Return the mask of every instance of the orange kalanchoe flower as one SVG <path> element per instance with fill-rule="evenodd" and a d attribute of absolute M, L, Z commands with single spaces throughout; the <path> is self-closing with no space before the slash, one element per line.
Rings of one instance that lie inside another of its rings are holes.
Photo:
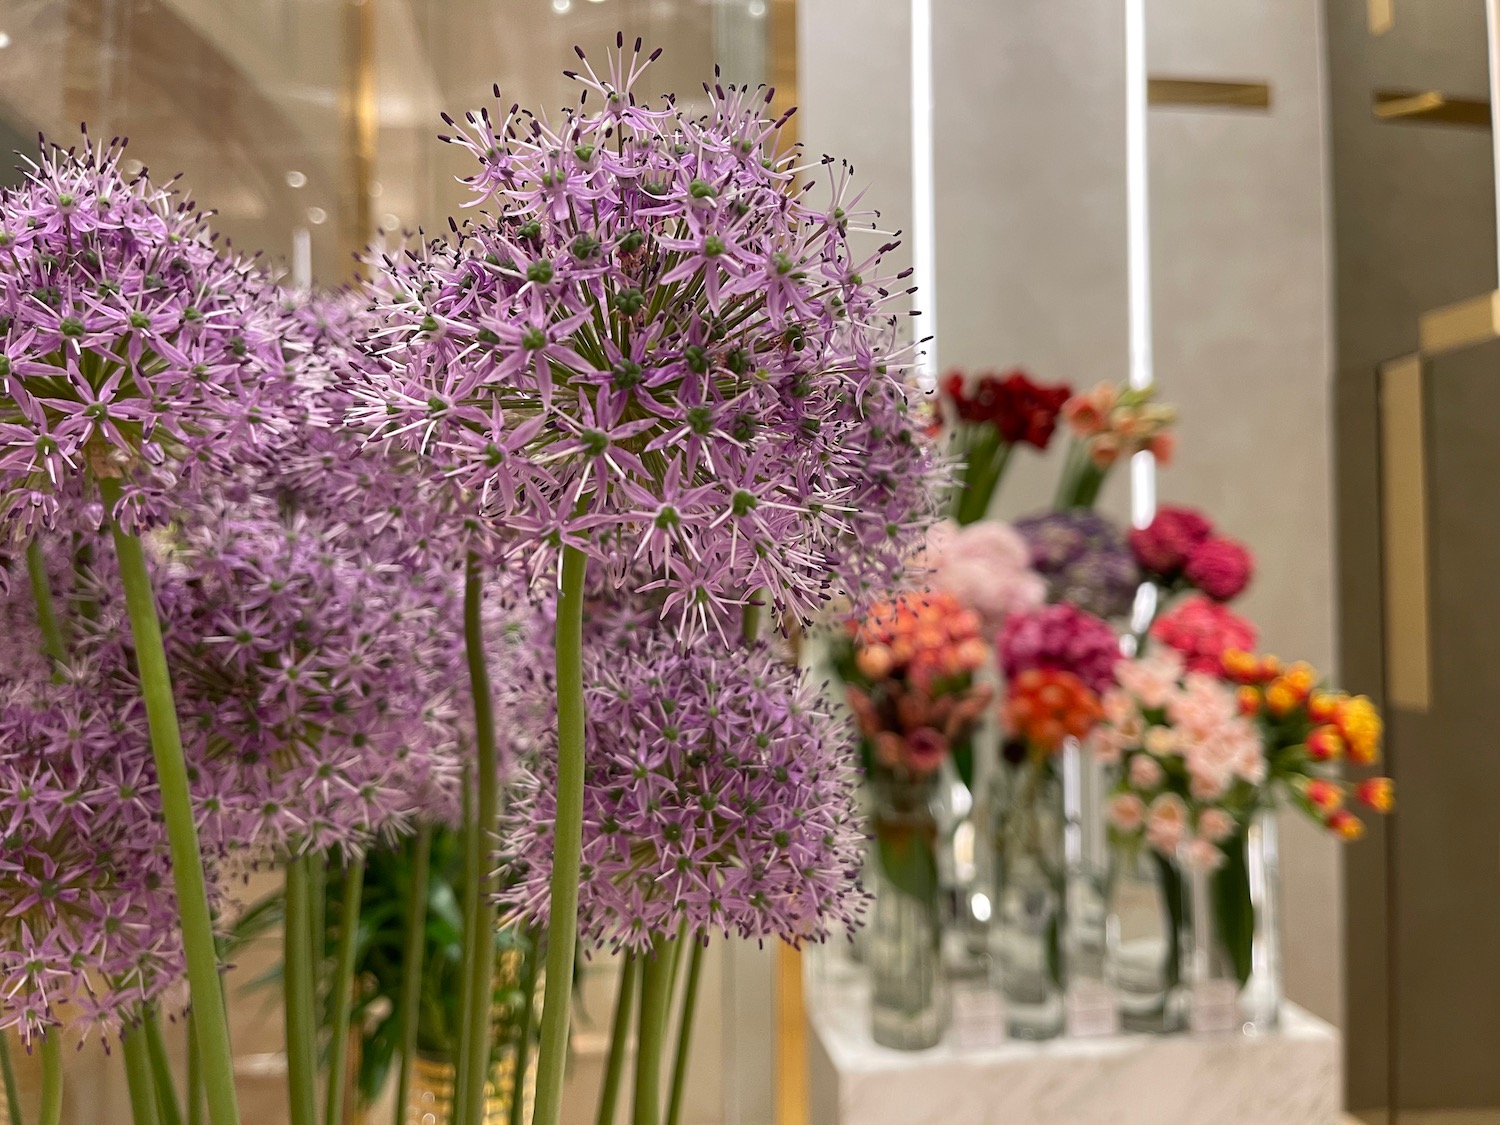
<path fill-rule="evenodd" d="M 1260 688 L 1246 684 L 1236 689 L 1236 698 L 1241 714 L 1247 717 L 1253 717 L 1258 715 L 1263 705 L 1263 699 Z"/>
<path fill-rule="evenodd" d="M 1244 650 L 1231 648 L 1225 651 L 1221 658 L 1222 666 L 1226 676 L 1233 682 L 1246 685 L 1256 684 L 1261 668 L 1261 662 L 1254 654 Z"/>
<path fill-rule="evenodd" d="M 1383 723 L 1378 711 L 1366 696 L 1345 697 L 1340 706 L 1336 721 L 1339 730 L 1348 746 L 1350 760 L 1360 765 L 1369 765 L 1378 762 L 1383 732 Z"/>
<path fill-rule="evenodd" d="M 1030 669 L 1016 677 L 1004 705 L 1003 717 L 1006 729 L 1011 735 L 1047 752 L 1057 751 L 1068 736 L 1083 739 L 1104 714 L 1098 696 L 1075 674 L 1061 671 Z"/>
<path fill-rule="evenodd" d="M 1342 702 L 1345 697 L 1339 693 L 1316 691 L 1309 698 L 1307 707 L 1309 716 L 1315 723 L 1324 724 L 1335 722 Z"/>
<path fill-rule="evenodd" d="M 1340 784 L 1321 778 L 1313 778 L 1308 780 L 1303 788 L 1304 795 L 1317 810 L 1325 814 L 1330 814 L 1343 807 L 1346 794 Z"/>
<path fill-rule="evenodd" d="M 1377 812 L 1384 814 L 1390 813 L 1394 807 L 1394 783 L 1390 778 L 1378 777 L 1365 780 L 1359 783 L 1356 789 L 1356 796 L 1363 803 Z"/>
<path fill-rule="evenodd" d="M 1346 744 L 1337 727 L 1330 725 L 1326 725 L 1314 729 L 1309 735 L 1307 741 L 1308 756 L 1314 761 L 1321 762 L 1335 761 L 1342 757 L 1345 751 Z"/>
<path fill-rule="evenodd" d="M 1350 842 L 1358 840 L 1365 835 L 1365 825 L 1357 816 L 1345 809 L 1338 809 L 1327 817 L 1325 824 L 1328 828 L 1342 839 Z"/>

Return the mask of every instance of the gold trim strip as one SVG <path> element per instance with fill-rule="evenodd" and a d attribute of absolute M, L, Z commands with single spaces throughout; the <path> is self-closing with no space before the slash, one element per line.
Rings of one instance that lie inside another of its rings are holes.
<path fill-rule="evenodd" d="M 778 943 L 776 954 L 776 985 L 777 1055 L 775 1125 L 809 1125 L 809 1078 L 806 1041 L 807 1029 L 803 983 L 803 956 L 801 951 L 785 943 Z"/>
<path fill-rule="evenodd" d="M 1431 704 L 1431 668 L 1424 388 L 1423 360 L 1419 354 L 1388 362 L 1380 368 L 1380 402 L 1383 574 L 1385 613 L 1386 685 L 1389 704 L 1413 711 L 1427 712 Z"/>
<path fill-rule="evenodd" d="M 1200 107 L 1238 109 L 1269 109 L 1271 102 L 1271 89 L 1267 82 L 1166 78 L 1148 78 L 1148 104 L 1155 106 Z"/>
<path fill-rule="evenodd" d="M 1500 291 L 1495 291 L 1426 313 L 1419 319 L 1419 345 L 1422 356 L 1430 356 L 1486 342 L 1500 336 Z"/>
<path fill-rule="evenodd" d="M 775 93 L 770 109 L 777 116 L 796 106 L 798 97 L 798 70 L 797 29 L 798 19 L 797 0 L 771 0 L 768 31 L 769 65 L 769 82 Z M 786 152 L 795 146 L 799 138 L 799 118 L 795 114 L 783 129 L 779 141 L 780 152 Z"/>
<path fill-rule="evenodd" d="M 1380 36 L 1385 34 L 1393 28 L 1395 15 L 1394 6 L 1394 0 L 1367 0 L 1368 31 L 1371 36 Z"/>
<path fill-rule="evenodd" d="M 363 255 L 374 237 L 371 192 L 376 170 L 378 137 L 378 106 L 376 84 L 376 0 L 346 0 L 344 11 L 345 88 L 343 109 L 345 130 L 345 212 L 343 216 L 346 244 L 355 256 Z"/>
<path fill-rule="evenodd" d="M 1488 101 L 1451 97 L 1439 91 L 1378 90 L 1373 93 L 1372 112 L 1376 118 L 1386 122 L 1439 124 L 1470 127 L 1490 127 L 1491 111 Z"/>

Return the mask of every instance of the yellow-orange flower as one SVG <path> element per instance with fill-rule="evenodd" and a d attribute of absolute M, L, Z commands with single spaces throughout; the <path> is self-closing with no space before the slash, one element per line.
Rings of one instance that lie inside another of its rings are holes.
<path fill-rule="evenodd" d="M 1366 696 L 1355 696 L 1344 699 L 1335 722 L 1347 745 L 1351 761 L 1364 766 L 1378 761 L 1383 731 L 1383 724 L 1380 714 L 1371 701 Z"/>
<path fill-rule="evenodd" d="M 1312 760 L 1320 762 L 1334 761 L 1343 756 L 1346 748 L 1345 741 L 1336 726 L 1326 725 L 1314 729 L 1309 735 L 1307 741 L 1307 754 Z"/>
<path fill-rule="evenodd" d="M 1343 806 L 1345 798 L 1344 788 L 1333 781 L 1320 778 L 1313 778 L 1308 780 L 1303 788 L 1303 792 L 1309 801 L 1316 809 L 1325 814 L 1331 814 Z"/>
<path fill-rule="evenodd" d="M 1379 813 L 1388 814 L 1394 807 L 1394 783 L 1390 778 L 1378 777 L 1360 782 L 1356 790 L 1356 795 L 1360 801 Z"/>
<path fill-rule="evenodd" d="M 1247 717 L 1255 716 L 1260 712 L 1263 702 L 1262 694 L 1259 688 L 1249 685 L 1243 685 L 1236 690 L 1236 697 L 1240 712 Z"/>
<path fill-rule="evenodd" d="M 1279 718 L 1284 717 L 1296 708 L 1300 701 L 1295 689 L 1286 683 L 1284 677 L 1277 677 L 1265 690 L 1265 701 L 1267 707 L 1273 715 Z"/>
<path fill-rule="evenodd" d="M 1308 699 L 1317 683 L 1319 677 L 1317 671 L 1309 663 L 1299 661 L 1288 667 L 1278 679 L 1295 694 L 1298 704 Z"/>
<path fill-rule="evenodd" d="M 1258 657 L 1247 651 L 1233 648 L 1225 651 L 1221 658 L 1222 667 L 1227 677 L 1240 684 L 1250 684 L 1255 682 L 1259 675 L 1261 663 Z"/>
<path fill-rule="evenodd" d="M 1340 707 L 1345 697 L 1339 693 L 1335 693 L 1315 691 L 1310 697 L 1308 703 L 1308 709 L 1309 717 L 1316 723 L 1331 723 L 1335 721 Z"/>
<path fill-rule="evenodd" d="M 1365 825 L 1359 818 L 1346 809 L 1338 809 L 1326 818 L 1325 824 L 1328 828 L 1344 840 L 1350 842 L 1358 840 L 1365 835 Z"/>

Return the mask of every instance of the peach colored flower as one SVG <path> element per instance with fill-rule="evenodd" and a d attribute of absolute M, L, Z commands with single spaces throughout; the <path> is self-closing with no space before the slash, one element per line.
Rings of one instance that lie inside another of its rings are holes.
<path fill-rule="evenodd" d="M 1129 769 L 1130 784 L 1139 789 L 1148 790 L 1156 788 L 1164 778 L 1164 772 L 1160 765 L 1151 757 L 1144 755 L 1137 755 L 1131 761 Z"/>
<path fill-rule="evenodd" d="M 1110 798 L 1108 809 L 1110 820 L 1115 827 L 1124 832 L 1133 832 L 1139 829 L 1145 821 L 1146 809 L 1142 799 L 1132 793 L 1119 793 Z"/>
<path fill-rule="evenodd" d="M 1200 836 L 1214 843 L 1219 843 L 1233 835 L 1236 826 L 1233 817 L 1225 810 L 1218 808 L 1210 808 L 1202 811 L 1198 819 L 1198 831 Z"/>
<path fill-rule="evenodd" d="M 1188 832 L 1188 810 L 1184 801 L 1177 794 L 1167 793 L 1159 796 L 1150 804 L 1146 819 L 1146 833 L 1148 841 L 1161 854 L 1170 856 L 1174 853 Z"/>
<path fill-rule="evenodd" d="M 1214 841 L 1201 837 L 1197 837 L 1187 841 L 1182 847 L 1180 853 L 1186 866 L 1193 870 L 1202 871 L 1215 871 L 1225 862 L 1225 855 Z"/>
<path fill-rule="evenodd" d="M 1146 750 L 1152 755 L 1158 758 L 1166 757 L 1178 753 L 1180 749 L 1179 737 L 1171 727 L 1153 726 L 1146 731 L 1143 743 Z"/>
<path fill-rule="evenodd" d="M 1184 669 L 1182 658 L 1174 650 L 1156 651 L 1145 658 L 1120 662 L 1116 667 L 1116 678 L 1121 687 L 1136 697 L 1142 707 L 1156 709 L 1164 707 L 1177 691 Z"/>

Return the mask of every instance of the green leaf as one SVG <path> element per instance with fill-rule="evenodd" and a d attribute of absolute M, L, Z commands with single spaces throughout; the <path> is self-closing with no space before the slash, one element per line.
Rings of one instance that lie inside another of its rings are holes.
<path fill-rule="evenodd" d="M 926 834 L 906 827 L 888 829 L 877 824 L 876 839 L 879 861 L 887 880 L 900 891 L 926 904 L 935 900 L 938 883 L 938 873 L 932 838 Z"/>

